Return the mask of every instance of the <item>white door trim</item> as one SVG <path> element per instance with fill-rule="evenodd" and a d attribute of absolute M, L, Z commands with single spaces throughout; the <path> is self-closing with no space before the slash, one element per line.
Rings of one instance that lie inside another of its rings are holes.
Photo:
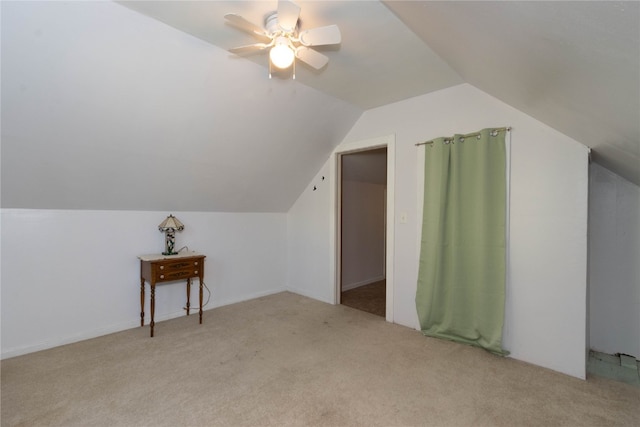
<path fill-rule="evenodd" d="M 339 163 L 341 155 L 355 152 L 387 147 L 387 189 L 386 212 L 386 261 L 385 265 L 386 277 L 386 321 L 393 323 L 394 319 L 394 243 L 395 205 L 394 201 L 395 189 L 395 134 L 382 137 L 342 144 L 334 150 L 330 163 L 330 172 L 334 185 L 330 186 L 330 252 L 331 256 L 330 263 L 330 273 L 334 279 L 333 284 L 333 298 L 334 304 L 339 304 L 340 288 L 340 261 L 341 257 L 339 240 L 341 199 L 340 186 L 340 170 Z"/>

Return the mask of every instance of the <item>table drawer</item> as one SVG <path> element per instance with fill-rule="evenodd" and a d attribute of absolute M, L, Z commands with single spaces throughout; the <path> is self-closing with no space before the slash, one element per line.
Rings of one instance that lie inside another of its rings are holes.
<path fill-rule="evenodd" d="M 201 260 L 186 259 L 188 260 L 177 260 L 168 262 L 164 262 L 156 264 L 154 270 L 154 277 L 156 282 L 174 280 L 185 279 L 191 277 L 198 277 L 202 272 L 203 265 Z"/>
<path fill-rule="evenodd" d="M 186 259 L 186 260 L 178 260 L 167 262 L 166 261 L 158 264 L 158 269 L 165 272 L 195 268 L 196 270 L 199 266 L 201 260 Z"/>
<path fill-rule="evenodd" d="M 159 269 L 156 272 L 156 282 L 185 279 L 192 277 L 199 277 L 199 270 L 189 269 L 165 272 Z"/>

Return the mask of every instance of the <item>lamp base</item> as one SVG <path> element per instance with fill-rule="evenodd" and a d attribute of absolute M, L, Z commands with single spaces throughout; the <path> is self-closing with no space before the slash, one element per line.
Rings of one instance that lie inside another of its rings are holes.
<path fill-rule="evenodd" d="M 179 253 L 177 252 L 162 252 L 162 255 L 176 255 Z"/>

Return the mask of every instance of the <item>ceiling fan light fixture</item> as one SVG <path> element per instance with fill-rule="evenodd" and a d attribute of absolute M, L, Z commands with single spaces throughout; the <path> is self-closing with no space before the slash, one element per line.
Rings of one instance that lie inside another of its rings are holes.
<path fill-rule="evenodd" d="M 290 46 L 290 42 L 287 37 L 281 36 L 276 39 L 274 47 L 271 48 L 269 56 L 272 64 L 276 67 L 280 69 L 285 69 L 291 66 L 294 60 L 295 54 Z"/>
<path fill-rule="evenodd" d="M 262 50 L 269 51 L 269 79 L 274 68 L 283 70 L 293 68 L 292 76 L 295 80 L 295 70 L 298 60 L 316 70 L 324 69 L 330 58 L 315 50 L 315 46 L 337 45 L 341 44 L 341 35 L 337 24 L 300 30 L 300 7 L 291 0 L 277 0 L 277 10 L 269 13 L 264 17 L 264 24 L 262 28 L 241 16 L 233 13 L 226 14 L 225 19 L 231 24 L 261 39 L 269 39 L 269 42 L 260 42 L 228 49 L 233 53 L 238 55 Z"/>

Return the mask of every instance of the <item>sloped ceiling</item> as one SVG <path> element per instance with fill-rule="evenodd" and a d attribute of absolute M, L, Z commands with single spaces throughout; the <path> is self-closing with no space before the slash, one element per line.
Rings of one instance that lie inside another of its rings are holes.
<path fill-rule="evenodd" d="M 264 68 L 246 60 L 232 60 L 226 51 L 112 2 L 2 2 L 2 208 L 22 208 L 248 212 L 286 212 L 361 114 L 363 109 L 295 81 L 267 78 Z"/>
<path fill-rule="evenodd" d="M 580 1 L 446 2 L 428 1 L 422 2 L 386 1 L 386 5 L 467 82 L 573 138 L 591 147 L 594 160 L 640 186 L 640 1 Z"/>
<path fill-rule="evenodd" d="M 286 212 L 334 148 L 340 142 L 364 110 L 467 82 L 593 148 L 595 161 L 640 185 L 640 4 L 636 2 L 460 2 L 298 1 L 302 8 L 301 20 L 303 29 L 338 23 L 344 36 L 341 46 L 321 49 L 331 60 L 319 73 L 299 65 L 295 81 L 281 75 L 269 80 L 265 54 L 241 58 L 227 53 L 227 48 L 253 42 L 249 35 L 224 23 L 223 14 L 234 12 L 256 23 L 277 6 L 274 1 L 2 2 L 2 207 L 32 208 L 235 211 L 240 212 Z"/>
<path fill-rule="evenodd" d="M 462 83 L 462 79 L 412 31 L 380 1 L 303 1 L 295 1 L 301 7 L 300 26 L 303 30 L 333 24 L 339 25 L 343 41 L 338 47 L 327 46 L 315 48 L 330 57 L 329 66 L 319 71 L 314 70 L 301 63 L 296 67 L 296 80 L 334 97 L 341 99 L 362 109 L 369 109 Z M 261 41 L 227 23 L 223 16 L 228 13 L 235 13 L 258 25 L 263 25 L 265 16 L 277 9 L 277 0 L 249 1 L 118 1 L 118 3 L 158 20 L 224 49 L 245 45 Z M 265 51 L 243 57 L 227 53 L 228 60 L 236 62 L 253 61 L 266 69 L 268 63 Z M 289 78 L 290 73 L 284 73 L 284 78 Z"/>
<path fill-rule="evenodd" d="M 634 1 L 373 1 L 301 1 L 303 29 L 337 23 L 343 32 L 343 42 L 339 49 L 326 52 L 331 61 L 328 68 L 317 74 L 303 68 L 300 78 L 305 84 L 364 109 L 375 107 L 465 82 L 469 83 L 592 148 L 596 161 L 640 186 L 640 2 Z M 262 23 L 264 15 L 276 8 L 276 0 L 257 2 L 122 2 L 132 8 L 226 49 L 253 42 L 251 37 L 225 24 L 221 17 L 228 12 L 238 13 L 255 23 Z M 247 58 L 264 66 L 266 62 L 264 54 Z"/>
<path fill-rule="evenodd" d="M 342 164 L 342 180 L 348 180 L 383 185 L 387 182 L 387 148 L 382 148 L 371 150 L 347 154 L 341 156 Z"/>

